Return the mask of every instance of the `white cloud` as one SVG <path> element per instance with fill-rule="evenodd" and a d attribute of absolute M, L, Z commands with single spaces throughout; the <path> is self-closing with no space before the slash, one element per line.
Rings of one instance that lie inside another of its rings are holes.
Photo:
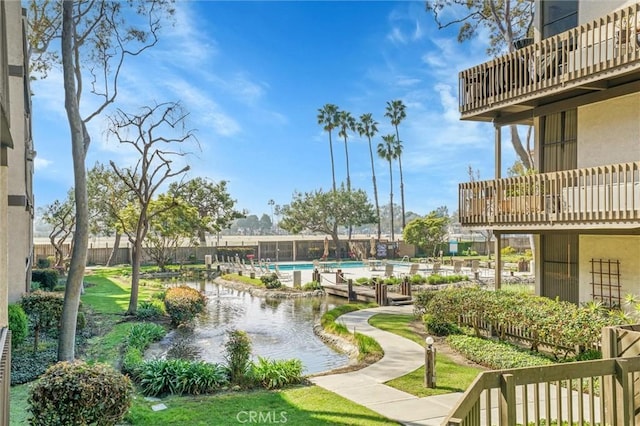
<path fill-rule="evenodd" d="M 35 171 L 42 171 L 42 170 L 47 168 L 51 163 L 52 165 L 52 161 L 37 156 L 34 160 L 34 167 Z"/>
<path fill-rule="evenodd" d="M 400 29 L 398 27 L 394 27 L 391 31 L 387 36 L 388 40 L 395 44 L 406 44 L 406 40 Z"/>

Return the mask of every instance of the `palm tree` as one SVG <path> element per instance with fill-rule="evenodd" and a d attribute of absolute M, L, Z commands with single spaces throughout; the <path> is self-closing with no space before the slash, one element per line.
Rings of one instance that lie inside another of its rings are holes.
<path fill-rule="evenodd" d="M 400 181 L 402 216 L 402 229 L 405 229 L 405 206 L 404 193 L 403 176 L 401 158 L 403 146 L 399 137 L 398 126 L 406 117 L 405 106 L 401 100 L 394 100 L 392 101 L 388 101 L 387 104 L 385 116 L 391 118 L 391 124 L 395 127 L 397 143 L 396 146 L 396 152 L 399 163 Z"/>
<path fill-rule="evenodd" d="M 389 135 L 381 136 L 385 143 L 379 143 L 377 147 L 377 151 L 380 158 L 386 159 L 389 163 L 390 175 L 390 203 L 391 237 L 392 243 L 395 239 L 394 234 L 394 222 L 393 199 L 393 183 L 392 164 L 392 160 L 396 159 L 396 152 L 394 149 L 395 139 L 395 135 L 389 134 Z"/>
<path fill-rule="evenodd" d="M 355 120 L 348 111 L 339 111 L 338 116 L 339 136 L 343 137 L 344 141 L 346 160 L 347 182 L 347 190 L 351 191 L 350 177 L 349 162 L 349 158 L 347 145 L 348 135 L 348 131 L 355 131 L 356 125 Z"/>
<path fill-rule="evenodd" d="M 360 120 L 357 124 L 357 130 L 360 136 L 366 136 L 368 140 L 370 155 L 372 173 L 372 177 L 374 194 L 377 218 L 378 218 L 377 225 L 378 232 L 376 237 L 379 241 L 381 236 L 380 211 L 376 179 L 375 172 L 373 150 L 371 140 L 378 131 L 377 126 L 378 123 L 373 119 L 371 113 L 367 113 L 360 116 Z"/>
<path fill-rule="evenodd" d="M 323 125 L 323 130 L 327 131 L 329 135 L 329 139 L 331 163 L 332 174 L 333 190 L 335 193 L 336 188 L 335 170 L 332 143 L 332 130 L 337 127 L 338 123 L 338 113 L 339 111 L 337 106 L 333 104 L 325 104 L 323 108 L 318 109 L 318 117 L 317 115 L 318 124 Z"/>

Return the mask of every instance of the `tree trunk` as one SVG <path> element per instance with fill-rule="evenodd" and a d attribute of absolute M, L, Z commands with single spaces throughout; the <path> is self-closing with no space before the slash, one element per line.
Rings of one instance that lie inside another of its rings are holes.
<path fill-rule="evenodd" d="M 107 260 L 106 265 L 107 267 L 111 266 L 114 259 L 118 250 L 119 250 L 119 246 L 121 238 L 121 234 L 117 231 L 115 234 L 114 244 L 111 252 L 108 259 Z"/>
<path fill-rule="evenodd" d="M 370 156 L 372 171 L 372 178 L 375 202 L 377 218 L 377 241 L 380 241 L 381 234 L 380 211 L 376 179 L 374 161 L 372 145 L 371 144 L 371 139 L 369 136 L 369 146 Z"/>
<path fill-rule="evenodd" d="M 135 315 L 137 311 L 138 296 L 138 292 L 140 275 L 140 260 L 142 244 L 141 239 L 137 239 L 134 244 L 132 248 L 132 264 L 131 287 L 131 292 L 129 306 L 127 311 L 127 315 Z"/>
<path fill-rule="evenodd" d="M 402 229 L 403 231 L 406 225 L 405 220 L 405 208 L 404 189 L 403 178 L 402 167 L 401 158 L 400 156 L 398 157 L 399 165 L 400 181 L 401 203 L 402 219 L 401 217 Z"/>
<path fill-rule="evenodd" d="M 512 145 L 517 154 L 519 158 L 522 162 L 526 170 L 528 170 L 532 168 L 531 158 L 526 150 L 523 146 L 522 142 L 519 135 L 517 125 L 511 125 L 510 128 L 511 139 Z"/>
<path fill-rule="evenodd" d="M 75 337 L 79 304 L 88 247 L 88 213 L 85 158 L 89 141 L 89 137 L 83 124 L 80 114 L 74 74 L 74 63 L 73 40 L 75 36 L 75 30 L 73 20 L 73 2 L 65 1 L 63 7 L 62 56 L 65 97 L 65 107 L 70 127 L 74 176 L 76 212 L 75 237 L 65 293 L 58 347 L 58 361 L 72 361 L 75 357 Z"/>
<path fill-rule="evenodd" d="M 198 231 L 198 235 L 201 247 L 206 247 L 206 235 L 203 229 L 199 229 Z"/>

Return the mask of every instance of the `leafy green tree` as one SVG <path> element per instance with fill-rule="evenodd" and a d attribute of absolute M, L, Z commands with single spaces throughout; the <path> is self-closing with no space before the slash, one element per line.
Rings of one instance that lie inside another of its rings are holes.
<path fill-rule="evenodd" d="M 415 219 L 408 223 L 403 232 L 403 236 L 405 241 L 427 251 L 431 250 L 433 256 L 435 256 L 438 245 L 446 241 L 447 231 L 447 227 L 449 223 L 449 219 L 448 214 L 443 214 L 443 210 L 439 211 L 433 211 L 424 217 Z"/>
<path fill-rule="evenodd" d="M 196 207 L 188 204 L 184 200 L 168 195 L 161 195 L 149 204 L 149 229 L 144 241 L 146 251 L 163 272 L 166 268 L 166 264 L 170 259 L 170 253 L 183 244 L 193 245 L 195 241 L 196 230 L 200 229 L 201 221 Z"/>
<path fill-rule="evenodd" d="M 496 56 L 506 51 L 511 52 L 515 50 L 514 41 L 532 36 L 535 2 L 522 0 L 427 0 L 426 5 L 426 10 L 432 13 L 439 29 L 459 24 L 458 41 L 463 42 L 472 39 L 480 33 L 484 36 L 488 32 L 490 43 L 486 53 L 492 56 Z M 510 125 L 510 131 L 512 145 L 518 156 L 527 169 L 532 169 L 535 165 L 530 153 L 531 125 L 527 135 L 527 148 L 523 144 L 516 125 Z M 446 12 L 454 12 L 456 18 L 446 21 L 442 19 Z"/>
<path fill-rule="evenodd" d="M 360 136 L 366 136 L 368 140 L 372 174 L 372 178 L 377 221 L 377 240 L 380 240 L 381 236 L 381 225 L 380 210 L 377 186 L 375 173 L 374 158 L 373 150 L 371 141 L 378 131 L 377 126 L 378 123 L 374 120 L 371 113 L 361 114 L 358 124 L 357 122 L 357 130 Z"/>
<path fill-rule="evenodd" d="M 366 192 L 362 190 L 347 190 L 343 184 L 338 190 L 324 193 L 321 189 L 310 192 L 294 194 L 292 202 L 281 209 L 283 217 L 279 224 L 281 228 L 295 234 L 305 231 L 330 235 L 336 248 L 336 258 L 340 257 L 340 245 L 338 229 L 342 226 L 356 226 L 374 223 L 376 219 L 375 212 L 367 197 Z"/>
<path fill-rule="evenodd" d="M 46 77 L 47 71 L 58 64 L 62 64 L 65 109 L 70 128 L 74 181 L 74 192 L 76 221 L 73 246 L 66 286 L 57 357 L 61 361 L 72 361 L 75 357 L 75 340 L 78 310 L 88 249 L 89 221 L 86 167 L 85 162 L 91 139 L 86 124 L 101 114 L 117 98 L 119 77 L 126 57 L 137 56 L 155 44 L 163 17 L 173 14 L 172 2 L 163 0 L 121 2 L 102 0 L 85 0 L 51 1 L 28 0 L 28 27 L 30 69 Z M 91 102 L 83 102 L 85 76 L 90 82 Z M 61 39 L 61 48 L 53 47 L 52 41 Z M 133 15 L 138 15 L 139 19 L 133 19 Z M 130 17 L 125 22 L 124 16 Z"/>
<path fill-rule="evenodd" d="M 332 174 L 333 190 L 336 191 L 335 167 L 334 162 L 332 142 L 332 130 L 338 127 L 338 113 L 339 111 L 337 106 L 333 104 L 325 104 L 324 107 L 318 110 L 317 120 L 319 124 L 323 126 L 323 130 L 327 131 L 329 136 L 329 140 L 331 163 Z"/>
<path fill-rule="evenodd" d="M 390 118 L 391 124 L 395 127 L 396 135 L 396 139 L 393 144 L 393 148 L 395 152 L 395 156 L 398 160 L 399 166 L 400 184 L 402 217 L 402 227 L 404 230 L 405 224 L 405 210 L 404 187 L 403 181 L 402 160 L 403 146 L 399 135 L 398 126 L 406 117 L 405 106 L 401 100 L 387 101 L 386 111 L 385 116 Z"/>
<path fill-rule="evenodd" d="M 260 225 L 259 225 L 261 233 L 262 234 L 266 234 L 271 233 L 272 227 L 273 229 L 273 224 L 271 219 L 269 215 L 265 213 L 261 216 L 259 221 Z"/>
<path fill-rule="evenodd" d="M 49 239 L 55 251 L 55 266 L 59 267 L 63 266 L 65 256 L 64 249 L 64 245 L 68 237 L 73 234 L 73 230 L 75 225 L 75 212 L 74 193 L 72 189 L 68 191 L 66 200 L 61 201 L 57 200 L 41 209 L 42 220 L 51 227 L 49 235 Z"/>
<path fill-rule="evenodd" d="M 122 180 L 136 200 L 131 210 L 138 214 L 133 227 L 130 220 L 125 221 L 121 214 L 119 224 L 132 245 L 132 260 L 131 293 L 127 314 L 135 315 L 137 308 L 142 246 L 149 229 L 149 223 L 153 216 L 159 214 L 163 210 L 149 211 L 149 207 L 157 190 L 166 182 L 189 171 L 189 165 L 174 170 L 175 160 L 186 155 L 179 148 L 184 143 L 194 138 L 192 131 L 184 129 L 186 115 L 179 103 L 169 102 L 150 107 L 143 107 L 140 113 L 136 114 L 127 113 L 121 110 L 110 117 L 109 134 L 114 136 L 123 145 L 132 148 L 138 156 L 134 167 L 122 168 L 111 161 L 111 166 L 116 175 Z"/>
<path fill-rule="evenodd" d="M 350 171 L 349 166 L 348 143 L 347 145 L 349 131 L 355 131 L 356 125 L 355 120 L 349 112 L 345 111 L 339 111 L 338 116 L 339 136 L 343 137 L 344 141 L 346 161 L 347 183 L 347 190 L 351 190 Z"/>
<path fill-rule="evenodd" d="M 385 143 L 378 143 L 377 150 L 378 156 L 388 161 L 389 165 L 390 183 L 390 200 L 389 204 L 390 210 L 390 222 L 391 240 L 395 242 L 394 225 L 393 183 L 392 160 L 398 157 L 394 148 L 396 135 L 390 134 L 381 136 Z"/>
<path fill-rule="evenodd" d="M 117 213 L 133 201 L 130 193 L 122 180 L 117 176 L 113 170 L 100 163 L 96 163 L 94 167 L 88 171 L 87 176 L 88 205 L 90 221 L 90 232 L 94 235 L 99 235 L 114 236 L 114 243 L 106 265 L 110 266 L 119 247 L 122 235 L 117 229 Z"/>
<path fill-rule="evenodd" d="M 232 199 L 228 191 L 227 186 L 228 182 L 223 180 L 217 183 L 201 177 L 197 177 L 184 183 L 172 182 L 169 187 L 169 193 L 177 198 L 181 198 L 186 203 L 196 208 L 200 218 L 200 226 L 196 230 L 200 244 L 206 246 L 206 233 L 214 234 L 229 227 L 233 220 L 243 218 L 245 213 L 235 209 L 236 200 Z"/>

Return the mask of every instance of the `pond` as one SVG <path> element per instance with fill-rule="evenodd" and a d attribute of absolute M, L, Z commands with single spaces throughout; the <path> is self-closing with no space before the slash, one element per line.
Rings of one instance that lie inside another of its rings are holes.
<path fill-rule="evenodd" d="M 260 356 L 275 359 L 297 358 L 303 362 L 305 374 L 312 374 L 343 366 L 348 363 L 348 357 L 331 349 L 314 334 L 313 326 L 327 310 L 344 303 L 345 299 L 330 297 L 305 297 L 281 299 L 269 299 L 253 296 L 248 292 L 231 289 L 210 281 L 202 282 L 188 282 L 184 284 L 204 291 L 208 299 L 205 313 L 198 318 L 193 329 L 172 331 L 160 342 L 152 346 L 147 353 L 147 357 L 164 357 L 169 351 L 176 352 L 178 348 L 183 353 L 197 352 L 203 361 L 220 363 L 224 361 L 224 346 L 228 330 L 244 330 L 251 338 L 254 357 Z"/>

